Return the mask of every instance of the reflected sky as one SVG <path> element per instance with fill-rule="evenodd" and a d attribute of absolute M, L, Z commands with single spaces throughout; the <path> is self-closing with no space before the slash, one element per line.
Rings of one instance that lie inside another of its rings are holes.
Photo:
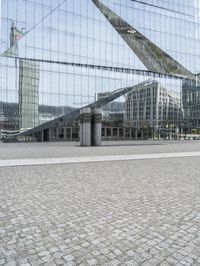
<path fill-rule="evenodd" d="M 2 0 L 2 29 L 1 52 L 5 51 L 9 46 L 9 34 L 12 21 L 20 28 L 29 31 L 24 38 L 19 41 L 19 56 L 29 58 L 41 59 L 111 66 L 141 69 L 147 69 L 125 43 L 90 0 L 53 0 L 36 0 L 32 1 L 18 0 Z M 102 0 L 102 2 L 162 49 L 188 69 L 194 73 L 200 73 L 200 52 L 199 1 L 195 0 L 144 0 L 140 1 L 122 0 Z M 80 69 L 52 64 L 40 63 L 40 84 L 39 88 L 41 104 L 58 105 L 69 105 L 78 107 L 93 102 L 96 92 L 111 91 L 118 88 L 128 86 L 149 78 L 133 75 L 94 70 Z M 15 60 L 2 58 L 2 76 L 1 97 L 3 101 L 12 102 L 18 102 L 18 71 L 15 67 Z M 180 81 L 161 79 L 162 84 L 170 90 L 180 91 Z M 55 9 L 61 2 L 60 8 Z"/>

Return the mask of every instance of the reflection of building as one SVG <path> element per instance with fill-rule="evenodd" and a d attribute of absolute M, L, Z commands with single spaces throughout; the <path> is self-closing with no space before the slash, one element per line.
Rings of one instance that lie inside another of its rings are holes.
<path fill-rule="evenodd" d="M 10 103 L 0 102 L 0 129 L 11 130 L 15 130 L 19 129 L 18 111 L 18 104 L 14 103 Z"/>
<path fill-rule="evenodd" d="M 68 106 L 55 106 L 39 105 L 39 123 L 43 123 L 47 121 L 49 121 L 64 114 L 72 112 L 72 111 L 76 109 Z"/>
<path fill-rule="evenodd" d="M 39 105 L 39 89 L 40 63 L 36 61 L 19 59 L 19 87 L 18 91 L 19 95 L 19 117 L 20 125 L 19 125 L 21 129 L 26 129 L 31 128 L 38 125 L 39 119 L 39 115 L 38 111 Z M 18 41 L 24 37 L 25 33 L 19 29 L 12 23 L 10 34 L 10 47 L 4 52 L 4 56 L 17 58 L 19 54 Z M 17 70 L 17 59 L 15 59 L 15 67 Z M 14 85 L 17 87 L 17 84 Z M 17 81 L 17 76 L 16 79 Z"/>
<path fill-rule="evenodd" d="M 121 121 L 123 120 L 124 112 L 124 102 L 120 101 L 113 101 L 101 107 L 102 111 L 102 114 L 103 120 L 117 120 Z M 112 92 L 105 92 L 103 93 L 98 93 L 96 96 L 96 100 L 99 100 L 104 98 L 112 94 L 110 93 Z"/>
<path fill-rule="evenodd" d="M 159 83 L 155 80 L 150 80 L 148 84 L 144 84 L 128 93 L 125 104 L 125 123 L 130 124 L 135 128 L 153 128 L 157 129 L 166 128 L 176 128 L 181 120 L 182 114 L 180 104 L 180 98 L 178 94 L 169 92 Z"/>
<path fill-rule="evenodd" d="M 132 26 L 115 13 L 105 5 L 98 0 L 92 0 L 93 2 L 110 23 L 113 27 L 123 39 L 130 48 L 138 57 L 141 60 L 148 70 L 166 74 L 166 73 L 175 75 L 184 76 L 189 78 L 194 79 L 194 75 L 187 69 L 177 61 L 142 34 Z"/>
<path fill-rule="evenodd" d="M 31 128 L 38 125 L 39 121 L 39 74 L 40 76 L 39 67 L 39 63 L 37 62 L 32 61 L 28 60 L 19 60 L 19 112 L 20 124 L 20 128 L 24 129 Z"/>
<path fill-rule="evenodd" d="M 11 130 L 16 130 L 21 128 L 20 125 L 21 121 L 18 119 L 19 115 L 18 114 L 20 108 L 18 103 L 10 103 L 0 102 L 0 129 Z M 38 117 L 39 123 L 42 123 L 51 120 L 64 114 L 64 113 L 68 113 L 74 110 L 74 108 L 67 106 L 55 106 L 39 105 L 38 110 Z M 23 120 L 26 121 L 26 120 L 27 119 Z"/>
<path fill-rule="evenodd" d="M 109 103 L 102 107 L 102 111 L 103 119 L 106 120 L 123 120 L 124 110 L 124 102 L 116 101 L 112 101 L 114 102 Z"/>
<path fill-rule="evenodd" d="M 111 92 L 100 92 L 102 93 L 97 93 L 95 98 L 97 99 L 95 100 L 99 100 L 108 96 L 111 95 Z"/>
<path fill-rule="evenodd" d="M 38 103 L 47 106 L 63 106 L 82 107 L 90 103 L 97 92 L 102 92 L 102 97 L 119 88 L 124 88 L 145 80 L 151 76 L 165 78 L 165 83 L 170 84 L 169 75 L 194 79 L 199 67 L 200 61 L 199 43 L 200 39 L 199 20 L 199 1 L 187 1 L 177 0 L 175 5 L 173 1 L 159 0 L 134 1 L 106 0 L 85 0 L 86 5 L 81 5 L 82 1 L 70 1 L 57 5 L 56 1 L 50 1 L 47 8 L 45 1 L 39 4 L 35 1 L 14 1 L 2 1 L 1 53 L 3 52 L 0 77 L 0 100 L 8 104 L 12 102 L 18 104 L 19 110 L 10 112 L 5 117 L 5 112 L 0 111 L 1 121 L 5 121 L 2 127 L 13 126 L 14 121 L 20 128 L 31 128 L 41 123 L 59 116 L 55 110 L 51 112 L 38 113 Z M 116 102 L 105 105 L 104 114 L 111 120 L 122 120 L 123 106 L 116 106 Z M 180 93 L 181 83 L 177 82 L 173 89 Z M 51 124 L 56 127 L 59 122 L 59 118 Z M 145 128 L 148 123 L 145 118 L 142 123 Z M 199 117 L 193 110 L 190 115 Z M 50 124 L 41 125 L 41 130 Z M 11 29 L 10 39 L 8 29 Z M 189 17 L 195 18 L 190 21 Z"/>
<path fill-rule="evenodd" d="M 182 88 L 182 100 L 184 113 L 184 117 L 186 122 L 186 126 L 188 129 L 195 128 L 200 128 L 200 86 L 194 82 L 184 82 Z"/>

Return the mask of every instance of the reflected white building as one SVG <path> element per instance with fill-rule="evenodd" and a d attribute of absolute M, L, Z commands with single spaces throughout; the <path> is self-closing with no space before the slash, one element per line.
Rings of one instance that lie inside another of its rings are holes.
<path fill-rule="evenodd" d="M 19 115 L 20 129 L 25 129 L 32 128 L 38 125 L 39 121 L 39 80 L 40 74 L 39 63 L 28 60 L 19 60 Z"/>
<path fill-rule="evenodd" d="M 135 89 L 131 92 L 127 94 L 125 105 L 125 115 L 124 119 L 126 124 L 132 125 L 135 129 L 148 128 L 162 129 L 173 128 L 177 128 L 182 118 L 182 113 L 180 99 L 180 95 L 174 92 L 170 92 L 165 88 L 161 84 L 155 80 L 150 80 L 149 82 Z"/>

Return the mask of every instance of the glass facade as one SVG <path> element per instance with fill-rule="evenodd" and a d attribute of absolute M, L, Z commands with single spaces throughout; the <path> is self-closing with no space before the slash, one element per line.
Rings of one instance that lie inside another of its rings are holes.
<path fill-rule="evenodd" d="M 150 70 L 142 59 L 133 51 L 95 4 L 102 3 L 163 51 L 177 62 L 190 73 L 197 75 L 200 71 L 200 5 L 199 0 L 136 0 L 103 0 L 99 1 L 85 0 L 14 0 L 10 1 L 1 0 L 1 45 L 0 50 L 1 54 L 0 95 L 0 129 L 13 129 L 30 128 L 68 112 L 94 102 L 98 94 L 113 91 L 117 89 L 133 85 L 149 79 L 147 74 L 139 75 L 128 72 L 124 73 L 123 69 L 133 69 Z M 182 79 L 157 78 L 158 82 L 168 90 L 181 94 L 182 86 Z M 117 67 L 119 71 L 112 71 L 103 67 Z M 119 101 L 125 101 L 123 96 Z M 162 60 L 157 53 L 158 60 Z M 143 48 L 138 46 L 139 50 Z"/>

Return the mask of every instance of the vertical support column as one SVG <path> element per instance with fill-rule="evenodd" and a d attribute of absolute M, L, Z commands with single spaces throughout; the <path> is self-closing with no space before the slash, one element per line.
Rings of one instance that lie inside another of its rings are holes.
<path fill-rule="evenodd" d="M 123 138 L 125 141 L 126 137 L 126 128 L 123 128 Z"/>
<path fill-rule="evenodd" d="M 144 129 L 141 129 L 141 140 L 144 140 Z"/>
<path fill-rule="evenodd" d="M 64 141 L 68 140 L 67 139 L 67 129 L 68 128 L 64 127 Z"/>
<path fill-rule="evenodd" d="M 104 134 L 105 140 L 107 137 L 107 127 L 105 125 Z"/>
<path fill-rule="evenodd" d="M 56 139 L 58 142 L 59 138 L 59 128 L 56 128 Z"/>
<path fill-rule="evenodd" d="M 43 142 L 44 140 L 44 131 L 43 130 L 39 132 L 38 133 L 38 140 L 39 142 Z"/>
<path fill-rule="evenodd" d="M 154 131 L 155 130 L 151 129 L 151 137 L 154 141 Z"/>
<path fill-rule="evenodd" d="M 91 132 L 92 136 L 91 134 L 91 144 L 94 146 L 100 146 L 101 144 L 101 136 L 102 120 L 102 110 L 99 108 L 95 108 L 92 113 L 92 117 Z"/>
<path fill-rule="evenodd" d="M 149 129 L 147 129 L 146 132 L 146 139 L 149 139 Z"/>
<path fill-rule="evenodd" d="M 48 133 L 49 137 L 48 135 L 49 141 L 51 141 L 51 133 L 52 129 L 50 128 L 49 127 Z"/>
<path fill-rule="evenodd" d="M 83 146 L 83 121 L 82 108 L 80 111 L 80 118 L 79 133 L 80 145 Z M 71 130 L 70 133 L 71 135 Z"/>
<path fill-rule="evenodd" d="M 73 141 L 73 127 L 70 127 L 70 141 Z"/>
<path fill-rule="evenodd" d="M 83 146 L 91 146 L 91 108 L 85 107 L 80 110 L 80 145 Z"/>
<path fill-rule="evenodd" d="M 129 128 L 129 139 L 132 140 L 132 128 Z"/>
<path fill-rule="evenodd" d="M 112 125 L 110 129 L 111 131 L 111 140 L 113 140 L 113 129 Z"/>
<path fill-rule="evenodd" d="M 138 131 L 139 130 L 135 129 L 135 140 L 138 140 Z"/>
<path fill-rule="evenodd" d="M 119 141 L 120 136 L 119 131 L 119 126 L 117 129 L 117 138 Z"/>

